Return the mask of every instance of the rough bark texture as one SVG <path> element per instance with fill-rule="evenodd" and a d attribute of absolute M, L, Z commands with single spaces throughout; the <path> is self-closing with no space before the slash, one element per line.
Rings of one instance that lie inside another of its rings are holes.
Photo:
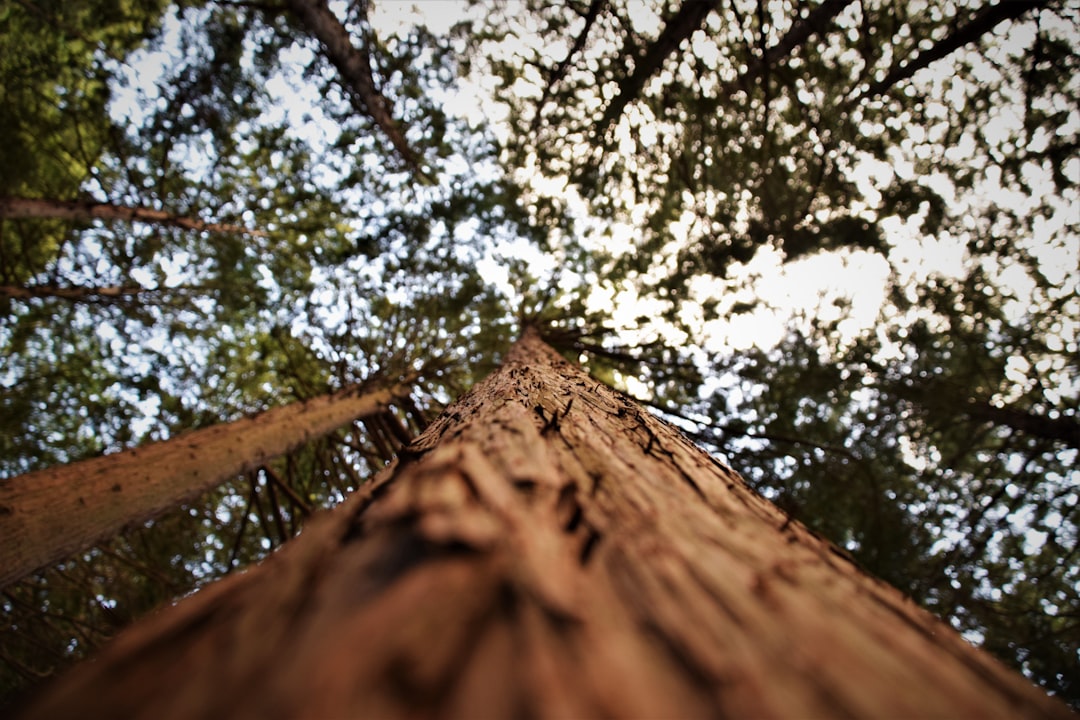
<path fill-rule="evenodd" d="M 84 221 L 92 219 L 134 221 L 182 228 L 197 231 L 243 234 L 253 236 L 264 237 L 266 233 L 234 225 L 205 222 L 197 219 L 174 215 L 166 212 L 149 208 L 125 206 L 91 201 L 70 201 L 14 197 L 0 197 L 0 218 L 20 219 L 35 218 L 49 218 L 73 221 Z"/>
<path fill-rule="evenodd" d="M 280 407 L 237 421 L 190 432 L 169 440 L 71 464 L 0 480 L 0 587 L 87 548 L 131 525 L 152 519 L 156 515 L 265 462 L 358 418 L 382 411 L 391 401 L 408 393 L 406 384 L 364 393 L 353 390 Z"/>
<path fill-rule="evenodd" d="M 83 666 L 27 710 L 26 718 L 124 717 L 379 718 L 434 716 L 471 718 L 698 717 L 1072 717 L 1067 709 L 963 640 L 890 587 L 867 576 L 831 546 L 748 490 L 738 476 L 703 453 L 670 427 L 559 358 L 533 334 L 525 335 L 498 371 L 452 407 L 402 453 L 399 463 L 262 565 L 211 587 L 123 635 L 95 662 Z"/>

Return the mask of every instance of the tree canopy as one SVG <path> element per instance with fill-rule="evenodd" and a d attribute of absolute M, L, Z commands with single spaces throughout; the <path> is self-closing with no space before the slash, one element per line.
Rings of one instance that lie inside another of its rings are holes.
<path fill-rule="evenodd" d="M 762 495 L 848 550 L 862 564 L 1070 703 L 1080 703 L 1080 471 L 1080 10 L 1066 2 L 821 1 L 589 0 L 450 3 L 154 0 L 3 0 L 0 8 L 0 311 L 0 478 L 131 447 L 384 377 L 416 376 L 413 393 L 392 414 L 344 428 L 209 492 L 204 497 L 1 591 L 0 685 L 7 700 L 94 648 L 130 619 L 262 556 L 297 532 L 312 510 L 338 502 L 384 463 L 409 435 L 494 367 L 524 322 L 542 326 L 549 341 L 601 379 L 636 396 L 744 475 Z"/>

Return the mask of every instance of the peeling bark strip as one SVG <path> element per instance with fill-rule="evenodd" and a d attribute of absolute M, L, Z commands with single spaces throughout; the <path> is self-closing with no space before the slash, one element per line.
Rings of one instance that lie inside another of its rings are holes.
<path fill-rule="evenodd" d="M 83 665 L 30 706 L 27 718 L 135 717 L 157 718 L 486 717 L 582 718 L 587 717 L 951 717 L 964 718 L 1073 717 L 1065 707 L 960 638 L 894 589 L 865 575 L 830 545 L 750 491 L 741 480 L 663 422 L 567 363 L 530 331 L 511 351 L 502 368 L 447 410 L 409 447 L 402 460 L 259 567 L 216 584 L 121 635 L 95 662 Z"/>
<path fill-rule="evenodd" d="M 180 216 L 149 208 L 125 206 L 89 201 L 69 201 L 15 197 L 0 197 L 0 218 L 20 219 L 45 218 L 79 221 L 94 219 L 132 221 L 176 227 L 189 230 L 224 233 L 235 233 L 264 238 L 266 233 L 235 225 L 204 222 L 197 219 Z"/>
<path fill-rule="evenodd" d="M 272 409 L 249 418 L 189 432 L 172 439 L 96 458 L 0 480 L 0 588 L 112 536 L 131 524 L 141 523 L 271 459 L 288 452 L 359 417 L 381 412 L 388 404 L 410 392 L 408 385 L 400 384 L 390 388 L 361 393 L 348 391 Z"/>

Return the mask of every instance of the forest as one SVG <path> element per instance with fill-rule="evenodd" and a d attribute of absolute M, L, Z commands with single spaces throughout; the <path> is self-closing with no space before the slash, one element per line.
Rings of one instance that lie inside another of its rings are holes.
<path fill-rule="evenodd" d="M 416 437 L 499 366 L 528 327 L 558 352 L 738 473 L 758 496 L 1053 695 L 1080 708 L 1080 5 L 1068 0 L 1004 0 L 996 4 L 927 0 L 458 0 L 414 3 L 385 0 L 0 0 L 0 527 L 0 711 L 26 698 L 138 619 L 274 555 L 316 515 L 357 495 L 385 468 L 412 460 Z M 107 510 L 82 513 L 95 481 Z M 300 430 L 250 434 L 284 417 Z M 537 406 L 544 432 L 560 422 Z M 179 436 L 194 452 L 168 454 Z M 33 503 L 36 526 L 17 525 Z M 247 444 L 241 459 L 225 446 Z"/>

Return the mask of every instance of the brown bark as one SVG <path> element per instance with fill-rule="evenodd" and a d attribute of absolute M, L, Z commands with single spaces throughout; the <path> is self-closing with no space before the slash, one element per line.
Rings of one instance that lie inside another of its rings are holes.
<path fill-rule="evenodd" d="M 498 371 L 446 411 L 386 472 L 253 571 L 230 577 L 125 633 L 94 662 L 80 667 L 28 709 L 25 718 L 170 717 L 679 717 L 1073 717 L 1065 707 L 979 651 L 892 588 L 866 575 L 830 545 L 750 491 L 740 479 L 661 421 L 559 358 L 535 333 L 526 333 Z"/>
<path fill-rule="evenodd" d="M 0 588 L 113 535 L 130 525 L 141 523 L 228 480 L 360 417 L 382 412 L 389 403 L 408 392 L 408 385 L 401 384 L 385 389 L 366 392 L 348 391 L 272 409 L 249 418 L 189 432 L 168 440 L 96 458 L 0 480 Z"/>
<path fill-rule="evenodd" d="M 84 221 L 92 219 L 131 221 L 170 226 L 190 230 L 223 233 L 236 233 L 265 238 L 265 233 L 230 224 L 210 223 L 198 219 L 185 217 L 150 208 L 126 206 L 90 201 L 70 201 L 17 197 L 0 197 L 0 218 L 19 219 L 46 218 L 74 221 Z"/>

